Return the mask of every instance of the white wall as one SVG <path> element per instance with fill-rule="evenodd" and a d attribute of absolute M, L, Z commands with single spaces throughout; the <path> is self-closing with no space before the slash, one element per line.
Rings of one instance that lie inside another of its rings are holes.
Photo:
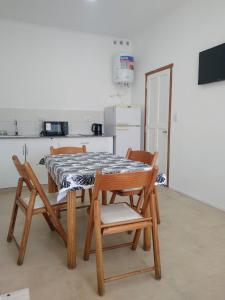
<path fill-rule="evenodd" d="M 126 103 L 130 103 L 131 95 L 131 90 L 118 90 L 112 82 L 111 69 L 112 71 L 112 56 L 116 53 L 126 50 L 131 51 L 131 46 L 118 46 L 113 45 L 113 37 L 103 36 L 66 31 L 24 23 L 10 22 L 1 19 L 0 27 L 0 108 L 59 109 L 94 110 L 103 110 L 104 107 L 112 104 L 116 97 L 110 97 L 110 95 L 115 95 L 119 92 L 125 96 L 121 99 Z"/>
<path fill-rule="evenodd" d="M 198 86 L 197 82 L 198 72 L 198 55 L 200 51 L 225 42 L 225 20 L 224 16 L 225 6 L 225 1 L 220 0 L 210 1 L 200 0 L 196 1 L 190 1 L 185 5 L 150 28 L 133 40 L 134 52 L 137 61 L 136 66 L 136 82 L 133 88 L 133 102 L 144 104 L 144 73 L 170 63 L 174 63 L 172 115 L 177 114 L 177 122 L 172 121 L 171 158 L 170 186 L 175 189 L 219 208 L 225 209 L 225 81 L 206 85 Z"/>

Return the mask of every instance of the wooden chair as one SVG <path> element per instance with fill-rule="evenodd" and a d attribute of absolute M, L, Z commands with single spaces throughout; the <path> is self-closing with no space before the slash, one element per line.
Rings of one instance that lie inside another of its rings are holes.
<path fill-rule="evenodd" d="M 50 153 L 51 155 L 68 154 L 85 153 L 87 152 L 86 147 L 84 144 L 82 147 L 66 147 L 54 148 L 52 145 L 50 148 Z M 85 192 L 84 188 L 81 192 L 81 196 L 76 196 L 76 198 L 81 198 L 81 202 L 84 202 L 85 196 Z M 90 189 L 89 188 L 89 193 L 91 199 L 91 194 L 92 190 Z"/>
<path fill-rule="evenodd" d="M 87 152 L 86 147 L 84 144 L 82 147 L 64 147 L 54 148 L 52 145 L 50 148 L 50 153 L 51 155 L 68 154 L 85 153 Z"/>
<path fill-rule="evenodd" d="M 61 208 L 66 207 L 66 201 L 57 202 L 57 194 L 51 194 L 47 195 L 44 191 L 36 176 L 29 163 L 22 164 L 19 160 L 15 154 L 12 159 L 18 172 L 20 175 L 18 182 L 11 220 L 8 233 L 7 241 L 10 242 L 14 239 L 19 249 L 19 253 L 17 263 L 20 266 L 23 262 L 24 258 L 29 234 L 31 223 L 33 215 L 42 214 L 45 219 L 51 230 L 56 230 L 59 234 L 63 240 L 66 245 L 67 239 L 66 234 L 54 211 L 59 207 Z M 19 207 L 25 215 L 25 222 L 21 241 L 20 246 L 17 242 L 14 236 L 14 229 L 16 221 L 18 209 Z M 29 193 L 29 196 L 23 198 L 23 189 L 25 183 Z"/>
<path fill-rule="evenodd" d="M 128 159 L 142 162 L 148 164 L 152 166 L 155 166 L 157 158 L 158 158 L 158 152 L 150 153 L 150 152 L 138 150 L 139 151 L 133 151 L 130 147 L 127 152 L 126 157 Z M 111 198 L 110 202 L 111 204 L 115 202 L 115 199 L 117 195 L 122 196 L 127 196 L 129 197 L 131 206 L 135 206 L 134 203 L 134 197 L 135 195 L 139 196 L 136 207 L 139 211 L 143 201 L 143 196 L 139 188 L 135 188 L 137 189 L 129 190 L 124 190 L 114 191 Z M 160 219 L 159 208 L 157 191 L 156 187 L 154 187 L 154 191 L 156 200 L 156 205 L 157 223 L 160 224 Z"/>
<path fill-rule="evenodd" d="M 161 274 L 159 246 L 157 227 L 157 222 L 155 210 L 155 198 L 153 190 L 158 170 L 158 168 L 154 166 L 152 170 L 143 172 L 135 172 L 116 174 L 102 174 L 97 171 L 89 215 L 84 254 L 84 260 L 88 260 L 90 253 L 95 252 L 90 250 L 93 233 L 95 229 L 96 251 L 96 260 L 98 287 L 99 296 L 104 294 L 104 283 L 142 273 L 147 272 L 154 271 L 156 279 L 161 279 Z M 101 251 L 129 245 L 132 245 L 132 250 L 136 250 L 142 229 L 147 229 L 152 228 L 153 243 L 154 265 L 150 267 L 119 275 L 104 278 L 103 257 Z M 109 191 L 135 188 L 140 186 L 144 191 L 144 202 L 140 212 L 138 211 L 127 203 L 121 203 L 105 205 L 101 206 L 98 197 L 100 191 Z M 132 243 L 116 245 L 103 249 L 102 244 L 102 236 L 122 232 L 131 231 L 136 230 Z M 150 217 L 147 210 L 151 209 L 151 215 Z"/>

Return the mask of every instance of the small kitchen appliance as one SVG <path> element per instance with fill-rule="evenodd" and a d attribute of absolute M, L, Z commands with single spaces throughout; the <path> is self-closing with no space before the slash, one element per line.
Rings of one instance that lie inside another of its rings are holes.
<path fill-rule="evenodd" d="M 94 123 L 93 122 L 91 129 L 95 136 L 96 135 L 97 136 L 102 135 L 102 124 Z"/>
<path fill-rule="evenodd" d="M 43 129 L 42 134 L 45 136 L 64 136 L 68 135 L 69 131 L 68 128 L 68 122 L 56 121 L 46 121 L 44 122 L 43 123 Z"/>

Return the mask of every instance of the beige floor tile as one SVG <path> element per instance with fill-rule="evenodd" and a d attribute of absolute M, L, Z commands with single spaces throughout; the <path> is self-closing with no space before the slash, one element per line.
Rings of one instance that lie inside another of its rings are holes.
<path fill-rule="evenodd" d="M 201 203 L 179 193 L 165 188 L 160 188 L 159 193 L 161 220 L 159 228 L 160 246 L 162 266 L 162 279 L 158 282 L 152 274 L 145 274 L 107 284 L 104 299 L 119 299 L 186 300 L 206 300 L 210 299 L 225 300 L 225 213 Z M 97 286 L 96 279 L 95 258 L 93 254 L 88 262 L 83 261 L 82 256 L 87 216 L 85 210 L 78 211 L 78 247 L 77 270 L 68 270 L 66 266 L 66 249 L 57 234 L 49 231 L 44 220 L 41 216 L 34 216 L 24 263 L 21 267 L 16 265 L 17 249 L 14 243 L 7 243 L 6 238 L 11 212 L 15 189 L 0 190 L 0 294 L 9 291 L 25 288 L 30 288 L 31 300 L 56 300 L 99 299 L 96 290 Z M 132 270 L 141 266 L 146 266 L 153 261 L 152 252 L 143 251 L 140 244 L 137 251 L 131 251 L 128 247 L 110 251 L 104 253 L 105 275 L 111 275 Z M 117 242 L 129 241 L 131 237 L 125 233 L 105 238 L 104 244 L 108 245 Z M 21 234 L 24 218 L 20 212 L 16 226 L 16 235 L 18 239 Z M 65 225 L 66 219 L 64 213 L 61 220 Z"/>

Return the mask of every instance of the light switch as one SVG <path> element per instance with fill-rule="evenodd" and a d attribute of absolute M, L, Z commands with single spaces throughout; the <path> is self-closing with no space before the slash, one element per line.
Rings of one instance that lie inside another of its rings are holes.
<path fill-rule="evenodd" d="M 173 116 L 173 120 L 174 122 L 178 122 L 178 118 L 177 113 L 174 113 Z"/>

